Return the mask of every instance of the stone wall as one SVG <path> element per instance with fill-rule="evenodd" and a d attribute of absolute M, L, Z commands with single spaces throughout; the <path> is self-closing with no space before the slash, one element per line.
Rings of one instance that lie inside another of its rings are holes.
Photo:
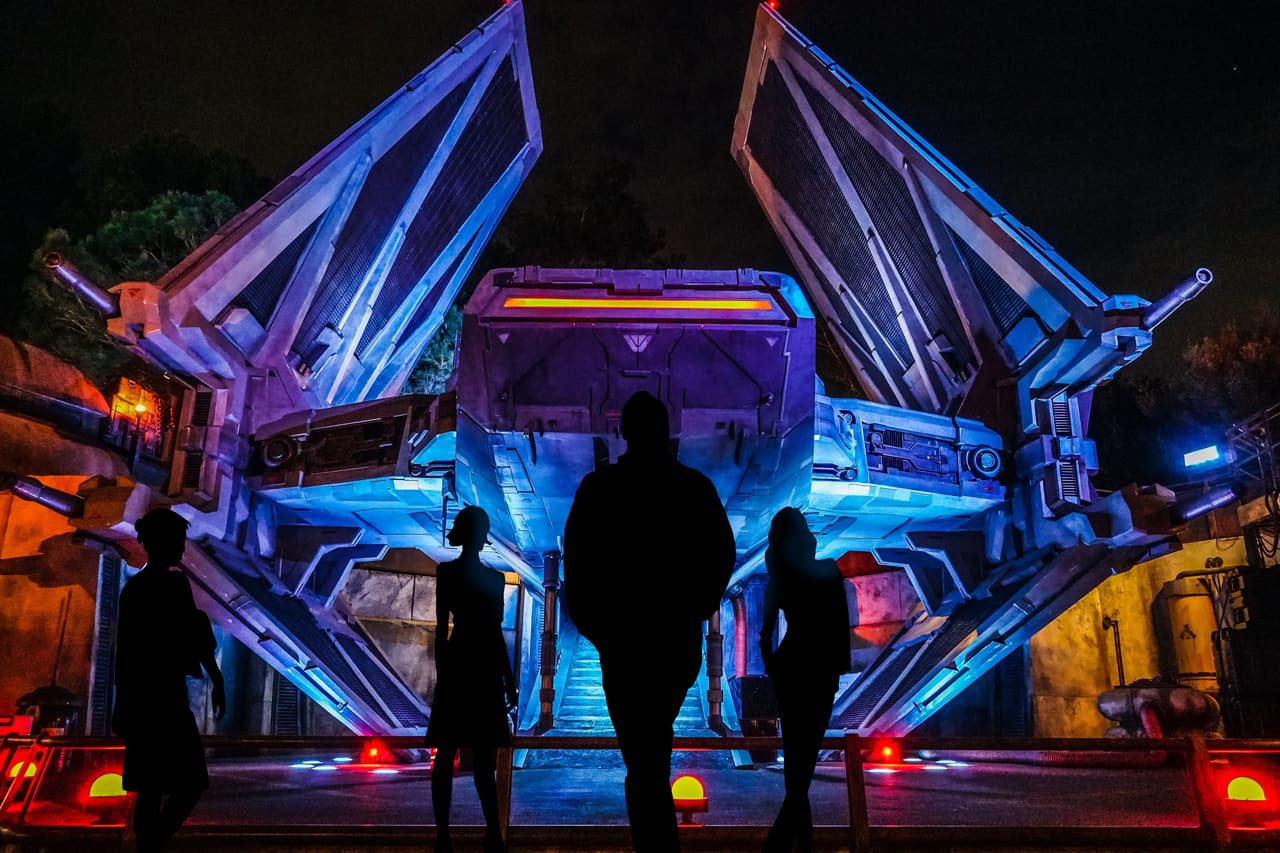
<path fill-rule="evenodd" d="M 1109 578 L 1033 637 L 1030 644 L 1032 702 L 1035 734 L 1042 737 L 1098 737 L 1112 724 L 1095 709 L 1098 695 L 1118 683 L 1113 633 L 1102 628 L 1104 615 L 1119 621 L 1126 682 L 1161 675 L 1160 651 L 1151 608 L 1163 585 L 1182 572 L 1204 569 L 1206 560 L 1218 556 L 1227 566 L 1243 564 L 1246 559 L 1242 538 L 1184 543 L 1182 550 Z"/>

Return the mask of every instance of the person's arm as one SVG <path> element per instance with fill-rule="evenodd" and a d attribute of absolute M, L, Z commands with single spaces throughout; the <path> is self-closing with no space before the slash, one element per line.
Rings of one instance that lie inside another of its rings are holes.
<path fill-rule="evenodd" d="M 696 511 L 694 517 L 701 520 L 692 538 L 700 547 L 694 565 L 698 566 L 700 582 L 693 601 L 698 610 L 699 618 L 705 620 L 718 608 L 737 561 L 735 538 L 723 504 L 710 479 L 697 472 L 695 488 Z"/>
<path fill-rule="evenodd" d="M 212 683 L 211 704 L 215 720 L 221 720 L 225 712 L 226 702 L 224 678 L 216 659 L 216 644 L 208 617 L 196 607 L 189 580 L 184 575 L 178 574 L 179 581 L 178 585 L 179 595 L 183 598 L 182 605 L 184 611 L 188 613 L 188 624 L 194 626 L 191 642 L 197 644 L 197 659 Z"/>
<path fill-rule="evenodd" d="M 779 607 L 776 581 L 771 576 L 764 591 L 763 618 L 759 638 L 759 648 L 766 673 L 771 674 L 774 652 L 773 637 L 777 624 Z M 766 552 L 766 562 L 772 557 Z"/>
<path fill-rule="evenodd" d="M 449 587 L 438 568 L 436 578 L 436 619 L 434 639 L 432 650 L 436 671 L 437 680 L 448 658 L 449 626 L 448 622 L 451 605 Z"/>
<path fill-rule="evenodd" d="M 214 713 L 215 720 L 221 720 L 225 712 L 226 704 L 224 678 L 217 663 L 214 649 L 210 649 L 200 658 L 200 663 L 210 678 L 212 683 L 211 705 Z"/>
<path fill-rule="evenodd" d="M 505 641 L 499 634 L 499 654 L 506 696 L 508 711 L 515 709 L 518 705 L 518 685 L 513 672 Z"/>
<path fill-rule="evenodd" d="M 593 641 L 597 636 L 598 617 L 608 615 L 596 613 L 597 607 L 592 595 L 591 563 L 598 554 L 596 539 L 599 522 L 596 503 L 599 499 L 595 492 L 593 474 L 588 474 L 579 485 L 566 520 L 563 542 L 562 565 L 563 584 L 562 601 L 565 611 L 583 637 Z"/>

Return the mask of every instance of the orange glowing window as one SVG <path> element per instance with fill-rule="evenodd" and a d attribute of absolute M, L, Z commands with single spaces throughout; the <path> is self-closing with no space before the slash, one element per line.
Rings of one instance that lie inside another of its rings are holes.
<path fill-rule="evenodd" d="M 767 311 L 773 308 L 771 301 L 759 299 L 724 299 L 702 298 L 679 299 L 667 298 L 581 298 L 559 297 L 508 297 L 503 304 L 503 308 L 552 309 L 561 308 L 585 309 L 668 310 L 717 311 Z"/>

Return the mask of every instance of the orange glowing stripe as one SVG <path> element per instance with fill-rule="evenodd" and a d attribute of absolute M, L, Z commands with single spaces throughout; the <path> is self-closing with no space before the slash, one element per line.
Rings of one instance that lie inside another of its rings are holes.
<path fill-rule="evenodd" d="M 712 311 L 718 310 L 735 311 L 768 311 L 774 307 L 769 300 L 737 299 L 601 298 L 531 297 L 508 297 L 503 304 L 503 308 L 524 308 L 541 309 L 564 308 L 609 309 L 666 309 Z"/>

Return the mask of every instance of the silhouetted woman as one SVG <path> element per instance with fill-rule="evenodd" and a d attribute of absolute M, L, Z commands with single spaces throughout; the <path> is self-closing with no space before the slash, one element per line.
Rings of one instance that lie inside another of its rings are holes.
<path fill-rule="evenodd" d="M 830 719 L 839 675 L 849 669 L 850 629 L 843 581 L 834 560 L 816 560 L 816 541 L 799 510 L 789 507 L 780 510 L 772 520 L 765 560 L 769 578 L 765 593 L 764 619 L 760 635 L 761 652 L 777 696 L 783 737 L 785 798 L 764 847 L 768 853 L 791 850 L 794 842 L 802 852 L 811 850 L 813 826 L 808 794 L 822 740 Z M 786 633 L 775 652 L 772 643 L 780 608 L 786 617 Z"/>
<path fill-rule="evenodd" d="M 436 852 L 441 853 L 452 850 L 449 828 L 454 759 L 458 749 L 469 748 L 473 751 L 474 781 L 486 824 L 483 850 L 487 853 L 506 850 L 498 819 L 496 772 L 496 749 L 510 745 L 508 710 L 516 706 L 516 685 L 502 632 L 504 581 L 501 574 L 483 565 L 479 556 L 489 530 L 489 518 L 483 509 L 474 505 L 459 511 L 447 541 L 463 550 L 457 559 L 437 566 L 437 616 L 435 650 L 437 679 L 426 743 L 438 748 L 432 769 L 432 801 L 437 827 Z M 449 631 L 449 616 L 453 618 L 453 631 Z"/>
<path fill-rule="evenodd" d="M 211 700 L 216 720 L 221 718 L 225 708 L 223 677 L 215 660 L 215 645 L 208 620 L 195 606 L 189 581 L 180 571 L 174 571 L 185 551 L 187 521 L 171 510 L 163 508 L 150 511 L 135 523 L 135 530 L 148 558 L 145 567 L 125 584 L 120 597 L 115 674 L 116 694 L 111 726 L 126 742 L 122 779 L 124 790 L 135 792 L 134 825 L 139 852 L 160 850 L 186 820 L 209 783 L 200 734 L 188 702 L 187 676 L 200 678 L 202 666 L 214 684 Z"/>

